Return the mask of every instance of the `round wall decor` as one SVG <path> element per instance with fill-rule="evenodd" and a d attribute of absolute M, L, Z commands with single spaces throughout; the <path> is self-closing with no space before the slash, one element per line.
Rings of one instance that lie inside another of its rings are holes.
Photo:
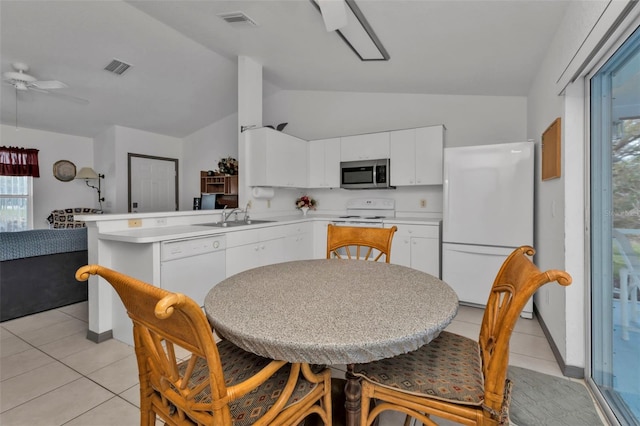
<path fill-rule="evenodd" d="M 76 166 L 71 161 L 65 160 L 60 160 L 53 164 L 53 174 L 55 178 L 59 180 L 64 182 L 68 182 L 74 179 L 76 175 Z"/>

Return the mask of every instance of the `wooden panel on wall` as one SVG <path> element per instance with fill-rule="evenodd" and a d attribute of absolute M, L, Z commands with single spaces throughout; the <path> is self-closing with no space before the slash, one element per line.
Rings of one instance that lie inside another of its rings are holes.
<path fill-rule="evenodd" d="M 561 118 L 559 117 L 542 133 L 542 169 L 541 176 L 542 180 L 547 180 L 561 177 Z"/>

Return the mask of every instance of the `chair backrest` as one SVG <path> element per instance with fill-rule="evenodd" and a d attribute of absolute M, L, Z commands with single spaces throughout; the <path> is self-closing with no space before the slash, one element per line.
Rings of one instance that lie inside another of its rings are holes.
<path fill-rule="evenodd" d="M 613 234 L 614 239 L 619 249 L 620 253 L 627 268 L 631 274 L 640 274 L 640 257 L 636 251 L 633 248 L 629 240 L 626 235 L 617 229 L 613 229 Z"/>
<path fill-rule="evenodd" d="M 86 265 L 76 271 L 76 278 L 80 281 L 86 281 L 90 275 L 99 275 L 108 281 L 114 288 L 120 297 L 133 323 L 134 344 L 139 370 L 141 393 L 158 391 L 179 410 L 187 411 L 192 415 L 195 402 L 199 400 L 198 395 L 209 386 L 211 394 L 211 404 L 201 404 L 199 408 L 203 415 L 198 422 L 210 423 L 213 414 L 213 424 L 232 425 L 230 410 L 225 402 L 227 395 L 220 358 L 211 328 L 202 310 L 193 300 L 182 294 L 172 293 L 112 270 L 96 265 Z M 180 348 L 192 353 L 187 369 L 178 367 L 181 360 L 177 358 L 176 351 Z M 197 383 L 192 383 L 189 379 L 201 374 L 203 360 L 210 371 L 207 378 Z"/>
<path fill-rule="evenodd" d="M 494 281 L 488 300 L 481 326 L 479 342 L 482 358 L 485 387 L 485 405 L 499 412 L 503 401 L 509 357 L 509 343 L 511 335 L 519 316 L 525 305 L 539 287 L 547 283 L 556 281 L 561 285 L 566 286 L 570 284 L 572 279 L 568 273 L 558 270 L 549 270 L 542 272 L 532 262 L 530 258 L 536 252 L 531 246 L 521 246 L 513 251 L 506 259 L 502 265 Z"/>
<path fill-rule="evenodd" d="M 396 225 L 390 228 L 380 228 L 336 226 L 329 223 L 327 233 L 327 259 L 334 258 L 378 261 L 384 254 L 386 263 L 390 263 L 391 247 L 393 236 L 397 229 Z"/>

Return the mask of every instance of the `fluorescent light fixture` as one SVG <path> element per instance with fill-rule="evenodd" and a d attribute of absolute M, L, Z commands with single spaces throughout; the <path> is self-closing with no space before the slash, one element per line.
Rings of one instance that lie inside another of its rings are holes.
<path fill-rule="evenodd" d="M 348 21 L 346 5 L 343 0 L 316 0 L 316 2 L 319 6 L 325 25 L 325 27 L 328 32 L 337 30 L 347 25 Z"/>
<path fill-rule="evenodd" d="M 362 61 L 387 61 L 390 57 L 366 19 L 356 4 L 354 0 L 310 0 L 312 3 L 322 15 L 327 31 L 332 31 L 334 28 L 336 32 Z M 344 12 L 346 12 L 346 26 L 344 23 Z M 340 5 L 342 4 L 343 12 Z"/>

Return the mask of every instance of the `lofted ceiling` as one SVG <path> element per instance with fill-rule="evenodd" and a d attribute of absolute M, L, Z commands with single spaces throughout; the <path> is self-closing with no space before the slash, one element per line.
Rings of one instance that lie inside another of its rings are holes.
<path fill-rule="evenodd" d="M 97 0 L 55 1 L 0 1 L 0 7 L 1 72 L 12 71 L 11 63 L 24 62 L 32 68 L 27 72 L 41 80 L 60 80 L 70 87 L 48 93 L 17 91 L 9 84 L 1 84 L 1 123 L 11 125 L 19 126 L 92 137 L 114 124 L 182 138 L 237 111 L 237 55 L 248 56 L 262 64 L 266 86 L 272 89 L 470 95 L 525 96 L 566 9 L 568 1 L 530 0 L 355 0 L 391 57 L 387 62 L 361 62 L 336 34 L 326 32 L 321 16 L 310 0 L 101 1 Z M 242 11 L 259 25 L 242 29 L 223 21 L 217 13 Z M 102 69 L 114 58 L 133 66 L 120 77 Z M 70 97 L 89 100 L 85 105 Z"/>

